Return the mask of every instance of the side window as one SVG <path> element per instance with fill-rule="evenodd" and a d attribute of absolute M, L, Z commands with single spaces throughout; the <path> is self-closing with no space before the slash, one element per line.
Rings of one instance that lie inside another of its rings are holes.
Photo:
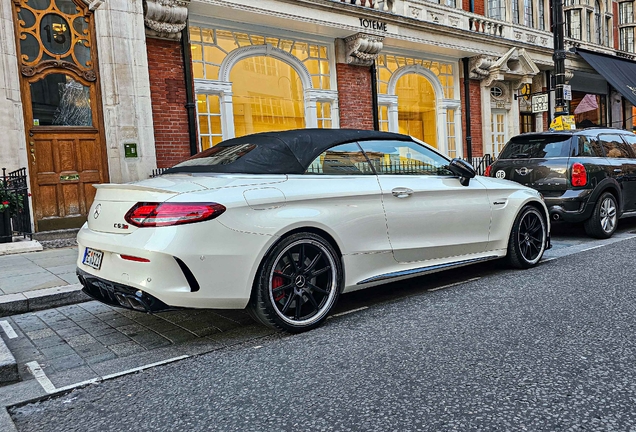
<path fill-rule="evenodd" d="M 326 150 L 311 163 L 304 174 L 321 175 L 375 175 L 364 154 L 357 143 L 348 143 L 339 145 Z"/>
<path fill-rule="evenodd" d="M 453 176 L 452 172 L 447 169 L 449 162 L 447 159 L 428 148 L 412 141 L 403 141 L 381 140 L 379 141 L 363 141 L 359 143 L 371 162 L 378 175 L 423 175 L 446 176 Z"/>
<path fill-rule="evenodd" d="M 624 143 L 619 135 L 611 135 L 600 135 L 599 139 L 608 158 L 628 158 L 632 157 L 632 153 L 631 149 Z"/>
<path fill-rule="evenodd" d="M 627 144 L 628 145 L 630 146 L 634 154 L 636 154 L 636 135 L 622 135 L 622 137 Z"/>
<path fill-rule="evenodd" d="M 603 153 L 600 147 L 598 140 L 593 136 L 579 136 L 579 145 L 578 156 L 602 157 Z"/>

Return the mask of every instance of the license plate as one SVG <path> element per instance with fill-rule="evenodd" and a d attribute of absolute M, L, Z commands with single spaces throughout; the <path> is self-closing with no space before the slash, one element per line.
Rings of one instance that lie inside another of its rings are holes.
<path fill-rule="evenodd" d="M 101 266 L 103 256 L 103 252 L 89 248 L 86 248 L 82 263 L 86 265 L 95 269 L 99 270 Z"/>

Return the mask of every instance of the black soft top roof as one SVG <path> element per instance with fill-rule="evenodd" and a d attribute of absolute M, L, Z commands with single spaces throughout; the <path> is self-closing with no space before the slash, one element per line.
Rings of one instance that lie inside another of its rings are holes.
<path fill-rule="evenodd" d="M 409 136 L 393 133 L 352 129 L 298 129 L 289 131 L 260 133 L 227 140 L 190 158 L 188 166 L 176 166 L 165 171 L 164 174 L 179 173 L 213 172 L 218 173 L 263 174 L 303 174 L 310 164 L 323 152 L 333 146 L 341 144 L 363 140 L 382 140 L 413 141 Z M 220 147 L 230 147 L 244 144 L 253 144 L 255 148 L 231 163 L 212 165 L 200 165 L 192 164 L 196 158 L 204 158 L 213 149 Z"/>

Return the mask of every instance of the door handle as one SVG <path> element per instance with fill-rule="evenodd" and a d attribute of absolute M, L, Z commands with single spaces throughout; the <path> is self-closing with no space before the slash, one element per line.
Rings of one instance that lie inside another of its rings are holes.
<path fill-rule="evenodd" d="M 35 164 L 36 162 L 35 150 L 36 149 L 32 148 L 30 150 L 32 158 L 32 163 Z"/>
<path fill-rule="evenodd" d="M 394 197 L 401 198 L 406 198 L 413 194 L 413 190 L 403 187 L 398 187 L 393 189 L 392 190 L 392 194 Z"/>

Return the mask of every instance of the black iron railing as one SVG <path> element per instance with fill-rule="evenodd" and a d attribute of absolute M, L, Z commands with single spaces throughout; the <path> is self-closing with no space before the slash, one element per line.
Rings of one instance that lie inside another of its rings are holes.
<path fill-rule="evenodd" d="M 3 213 L 7 212 L 11 220 L 9 232 L 4 235 L 0 240 L 11 241 L 9 237 L 15 235 L 32 238 L 32 227 L 30 213 L 28 183 L 26 168 L 23 168 L 7 173 L 5 168 L 2 168 L 2 177 L 0 177 L 0 203 L 3 207 Z"/>
<path fill-rule="evenodd" d="M 169 168 L 157 168 L 152 170 L 150 177 L 151 178 L 157 177 L 163 174 L 163 172 L 167 170 Z"/>
<path fill-rule="evenodd" d="M 494 160 L 490 154 L 487 154 L 482 157 L 473 157 L 471 163 L 475 169 L 478 175 L 484 175 L 487 167 L 492 164 Z"/>

